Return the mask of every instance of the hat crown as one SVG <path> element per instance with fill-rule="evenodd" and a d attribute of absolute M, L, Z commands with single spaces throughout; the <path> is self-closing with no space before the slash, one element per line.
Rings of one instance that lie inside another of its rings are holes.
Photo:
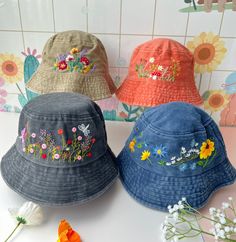
<path fill-rule="evenodd" d="M 200 174 L 203 172 L 216 166 L 226 158 L 226 154 L 223 139 L 219 131 L 217 126 L 210 116 L 203 111 L 190 104 L 178 102 L 174 102 L 156 107 L 146 110 L 137 122 L 126 144 L 132 158 L 140 166 L 153 172 L 160 174 L 164 174 L 167 176 L 188 176 Z"/>
<path fill-rule="evenodd" d="M 104 155 L 107 149 L 105 126 L 101 111 L 97 104 L 92 101 L 87 97 L 79 94 L 71 93 L 53 93 L 39 96 L 35 98 L 24 107 L 20 116 L 17 143 L 17 149 L 24 157 L 31 160 L 36 163 L 43 164 L 49 166 L 72 166 L 83 165 L 93 161 Z"/>

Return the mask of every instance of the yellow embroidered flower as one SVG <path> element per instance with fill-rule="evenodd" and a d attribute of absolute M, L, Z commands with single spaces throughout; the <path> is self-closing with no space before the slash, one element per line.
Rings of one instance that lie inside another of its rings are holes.
<path fill-rule="evenodd" d="M 78 48 L 72 48 L 70 52 L 70 54 L 74 54 L 79 52 Z"/>
<path fill-rule="evenodd" d="M 143 161 L 148 159 L 149 158 L 151 154 L 148 150 L 144 150 L 142 153 L 141 157 L 141 161 L 142 159 Z"/>
<path fill-rule="evenodd" d="M 226 94 L 224 90 L 211 90 L 210 92 L 209 90 L 209 95 L 207 99 L 204 102 L 204 108 L 210 110 L 211 112 L 215 112 L 219 111 L 225 107 L 229 102 L 230 100 L 230 96 L 227 94 Z"/>
<path fill-rule="evenodd" d="M 200 149 L 200 159 L 206 159 L 212 155 L 212 153 L 215 149 L 214 142 L 209 139 L 206 140 L 206 141 L 202 143 L 202 145 Z"/>
<path fill-rule="evenodd" d="M 0 54 L 0 77 L 1 75 L 4 79 L 10 83 L 15 83 L 22 80 L 23 78 L 23 64 L 22 60 L 18 57 L 17 57 L 12 54 Z"/>
<path fill-rule="evenodd" d="M 134 139 L 132 140 L 131 140 L 129 144 L 129 148 L 131 152 L 134 152 L 136 150 L 134 148 L 136 144 L 136 140 Z"/>
<path fill-rule="evenodd" d="M 203 32 L 199 36 L 195 36 L 193 40 L 188 42 L 187 45 L 188 49 L 193 53 L 195 61 L 195 72 L 200 73 L 211 72 L 217 68 L 217 67 L 221 62 L 224 57 L 227 50 L 224 46 L 224 42 L 220 39 L 219 35 L 215 35 L 211 32 L 207 33 Z"/>

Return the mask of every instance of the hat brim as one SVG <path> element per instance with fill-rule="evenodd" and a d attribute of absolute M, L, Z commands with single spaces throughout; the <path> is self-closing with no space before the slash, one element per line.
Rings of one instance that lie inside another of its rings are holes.
<path fill-rule="evenodd" d="M 116 90 L 116 86 L 115 86 L 111 77 L 109 73 L 103 73 L 95 74 L 97 73 L 87 74 L 83 74 L 76 72 L 69 72 L 63 73 L 56 71 L 54 71 L 51 67 L 44 63 L 42 63 L 26 85 L 27 88 L 34 92 L 41 94 L 56 92 L 71 92 L 80 93 L 84 95 L 88 96 L 93 100 L 98 100 L 111 97 Z"/>
<path fill-rule="evenodd" d="M 51 206 L 62 205 L 83 204 L 102 195 L 114 182 L 118 175 L 118 169 L 115 163 L 115 157 L 109 147 L 105 154 L 97 160 L 83 166 L 56 168 L 37 164 L 30 161 L 21 156 L 17 150 L 14 144 L 2 159 L 1 164 L 1 173 L 4 180 L 9 187 L 23 197 L 34 202 Z"/>
<path fill-rule="evenodd" d="M 204 206 L 215 191 L 224 186 L 233 184 L 236 178 L 236 171 L 227 158 L 214 168 L 206 171 L 199 175 L 184 177 L 174 177 L 161 175 L 147 170 L 136 164 L 132 159 L 129 153 L 125 148 L 119 155 L 117 159 L 120 173 L 120 178 L 123 185 L 129 194 L 140 203 L 151 208 L 163 211 L 167 211 L 168 205 L 173 205 L 178 203 L 178 201 L 185 197 L 190 205 L 195 208 L 198 209 Z"/>
<path fill-rule="evenodd" d="M 116 92 L 116 96 L 120 101 L 130 105 L 143 106 L 149 107 L 171 102 L 179 101 L 186 102 L 196 105 L 201 105 L 203 101 L 195 85 L 178 87 L 174 84 L 168 84 L 151 80 L 131 80 L 128 78 L 126 78 Z"/>

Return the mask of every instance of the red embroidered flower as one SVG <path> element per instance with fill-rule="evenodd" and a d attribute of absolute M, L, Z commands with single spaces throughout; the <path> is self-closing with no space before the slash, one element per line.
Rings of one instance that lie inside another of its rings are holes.
<path fill-rule="evenodd" d="M 58 129 L 58 135 L 62 135 L 63 133 L 63 129 Z"/>
<path fill-rule="evenodd" d="M 151 73 L 152 76 L 156 76 L 160 77 L 162 74 L 160 71 L 155 71 Z"/>
<path fill-rule="evenodd" d="M 90 63 L 87 57 L 84 56 L 80 58 L 80 62 L 86 65 L 90 65 L 88 64 Z"/>
<path fill-rule="evenodd" d="M 71 145 L 72 144 L 72 140 L 70 139 L 68 139 L 67 142 L 68 145 Z"/>
<path fill-rule="evenodd" d="M 91 139 L 92 144 L 94 144 L 96 141 L 96 139 L 94 138 Z"/>
<path fill-rule="evenodd" d="M 58 66 L 59 70 L 65 70 L 67 68 L 67 64 L 65 60 L 61 61 L 58 63 Z"/>
<path fill-rule="evenodd" d="M 92 153 L 90 151 L 87 155 L 89 158 L 92 157 Z"/>
<path fill-rule="evenodd" d="M 44 159 L 46 159 L 47 158 L 47 154 L 43 154 L 40 156 Z"/>

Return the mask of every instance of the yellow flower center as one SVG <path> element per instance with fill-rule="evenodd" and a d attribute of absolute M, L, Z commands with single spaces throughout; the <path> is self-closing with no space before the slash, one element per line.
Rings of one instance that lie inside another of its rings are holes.
<path fill-rule="evenodd" d="M 157 152 L 158 155 L 161 155 L 162 153 L 161 149 L 158 149 Z"/>

